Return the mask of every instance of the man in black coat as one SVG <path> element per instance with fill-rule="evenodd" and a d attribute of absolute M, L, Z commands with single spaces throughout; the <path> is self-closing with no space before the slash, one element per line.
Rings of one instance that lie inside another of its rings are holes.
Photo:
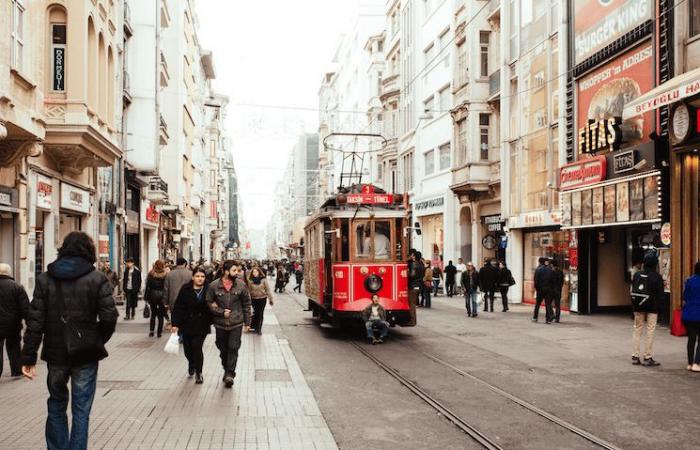
<path fill-rule="evenodd" d="M 21 340 L 22 320 L 28 320 L 29 302 L 27 294 L 23 287 L 12 279 L 11 267 L 4 263 L 0 265 L 0 376 L 2 375 L 3 369 L 3 347 L 6 346 L 10 365 L 11 376 L 16 377 L 21 376 Z"/>
<path fill-rule="evenodd" d="M 553 273 L 548 259 L 544 257 L 539 257 L 539 265 L 535 271 L 534 278 L 534 287 L 536 291 L 536 302 L 532 321 L 537 322 L 538 320 L 539 310 L 543 301 L 545 302 L 546 312 L 546 323 L 549 324 L 553 320 L 552 301 L 553 282 L 554 280 Z"/>
<path fill-rule="evenodd" d="M 498 286 L 499 272 L 498 268 L 494 265 L 494 261 L 487 260 L 479 272 L 479 283 L 481 291 L 484 293 L 484 311 L 489 312 L 489 303 L 490 305 L 490 311 L 493 312 L 494 301 L 495 297 L 495 292 Z"/>
<path fill-rule="evenodd" d="M 552 290 L 551 297 L 554 304 L 553 316 L 552 317 L 556 323 L 560 323 L 561 309 L 562 291 L 565 280 L 564 274 L 556 260 L 552 260 L 551 264 L 552 272 Z"/>
<path fill-rule="evenodd" d="M 105 345 L 114 332 L 118 315 L 112 294 L 112 287 L 104 274 L 95 270 L 96 254 L 94 243 L 88 235 L 82 232 L 71 232 L 66 236 L 58 254 L 58 259 L 48 266 L 48 271 L 39 275 L 30 307 L 22 354 L 22 373 L 26 378 L 35 379 L 37 354 L 43 339 L 41 358 L 46 361 L 48 370 L 47 383 L 49 392 L 47 421 L 45 434 L 48 448 L 87 448 L 90 413 L 96 389 L 98 362 L 108 356 Z M 69 432 L 66 414 L 69 399 L 72 403 L 72 426 Z M 70 380 L 72 391 L 69 396 L 68 384 Z"/>
<path fill-rule="evenodd" d="M 425 275 L 425 268 L 422 258 L 422 254 L 414 249 L 409 252 L 408 271 L 409 271 L 408 282 L 409 317 L 410 316 L 409 326 L 417 324 L 416 307 L 420 293 L 423 289 L 424 283 L 423 279 Z"/>
<path fill-rule="evenodd" d="M 445 278 L 445 285 L 448 298 L 454 296 L 454 291 L 456 279 L 456 275 L 457 271 L 456 266 L 454 266 L 452 260 L 450 260 L 444 270 Z"/>
<path fill-rule="evenodd" d="M 653 347 L 658 316 L 662 306 L 662 302 L 665 296 L 663 279 L 657 270 L 658 264 L 658 257 L 653 253 L 645 255 L 642 269 L 635 274 L 632 283 L 632 303 L 634 314 L 633 352 L 632 361 L 634 365 L 641 365 L 652 367 L 660 365 L 653 357 Z M 642 360 L 640 351 L 643 328 L 646 328 L 645 347 Z"/>
<path fill-rule="evenodd" d="M 126 259 L 126 266 L 123 278 L 123 291 L 126 298 L 126 309 L 125 320 L 134 319 L 136 309 L 138 301 L 138 295 L 141 289 L 142 283 L 142 276 L 140 270 L 135 266 L 135 262 L 133 258 Z M 181 258 L 177 259 L 179 263 Z"/>

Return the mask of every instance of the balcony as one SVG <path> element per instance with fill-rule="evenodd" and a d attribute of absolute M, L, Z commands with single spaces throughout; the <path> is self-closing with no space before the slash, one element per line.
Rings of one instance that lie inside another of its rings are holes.
<path fill-rule="evenodd" d="M 400 81 L 400 77 L 398 73 L 382 79 L 382 90 L 380 98 L 382 102 L 388 98 L 395 95 L 399 95 L 400 91 L 400 87 L 399 83 Z"/>
<path fill-rule="evenodd" d="M 123 73 L 123 88 L 122 92 L 124 104 L 128 105 L 132 103 L 132 98 L 130 88 L 130 77 L 126 69 Z"/>
<path fill-rule="evenodd" d="M 493 101 L 500 96 L 500 78 L 501 73 L 500 69 L 492 73 L 489 77 L 489 101 Z"/>
<path fill-rule="evenodd" d="M 150 202 L 154 204 L 166 204 L 168 200 L 168 184 L 159 176 L 152 176 L 149 181 L 148 188 L 148 192 L 147 197 Z"/>
<path fill-rule="evenodd" d="M 131 23 L 131 13 L 129 4 L 125 2 L 123 6 L 123 23 L 124 33 L 127 38 L 131 37 L 133 34 L 133 29 Z"/>
<path fill-rule="evenodd" d="M 162 88 L 167 87 L 170 79 L 167 62 L 163 53 L 161 51 L 160 56 L 160 87 Z"/>
<path fill-rule="evenodd" d="M 467 195 L 471 201 L 477 200 L 481 197 L 491 196 L 491 190 L 492 166 L 494 163 L 490 161 L 480 161 L 478 162 L 468 162 L 459 167 L 452 170 L 452 184 L 449 188 L 457 195 Z"/>
<path fill-rule="evenodd" d="M 171 20 L 166 0 L 161 0 L 160 3 L 160 24 L 161 28 L 168 28 L 170 24 Z"/>
<path fill-rule="evenodd" d="M 160 126 L 159 124 L 160 132 L 160 144 L 163 145 L 167 145 L 169 140 L 168 128 L 167 123 L 164 118 L 162 114 L 160 116 Z"/>
<path fill-rule="evenodd" d="M 500 28 L 501 5 L 501 0 L 491 0 L 487 17 L 487 21 L 496 29 Z"/>

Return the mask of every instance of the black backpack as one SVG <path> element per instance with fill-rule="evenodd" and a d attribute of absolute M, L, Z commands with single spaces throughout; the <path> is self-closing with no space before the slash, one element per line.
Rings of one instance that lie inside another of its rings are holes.
<path fill-rule="evenodd" d="M 654 294 L 651 288 L 650 278 L 649 275 L 643 272 L 637 272 L 633 278 L 631 296 L 632 305 L 637 308 L 642 307 Z"/>

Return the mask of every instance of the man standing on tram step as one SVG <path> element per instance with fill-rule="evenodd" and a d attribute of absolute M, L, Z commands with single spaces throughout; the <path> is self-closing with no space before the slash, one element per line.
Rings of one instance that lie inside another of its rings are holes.
<path fill-rule="evenodd" d="M 123 290 L 126 302 L 126 309 L 125 320 L 134 319 L 136 309 L 138 301 L 138 295 L 141 289 L 142 283 L 142 278 L 140 270 L 135 266 L 135 262 L 133 258 L 127 258 L 125 262 L 126 266 L 123 278 Z"/>
<path fill-rule="evenodd" d="M 447 265 L 444 270 L 445 278 L 445 289 L 447 297 L 451 297 L 454 295 L 455 285 L 456 280 L 457 268 L 453 264 L 452 260 L 449 260 Z"/>
<path fill-rule="evenodd" d="M 421 253 L 414 249 L 411 249 L 409 253 L 408 269 L 409 273 L 408 286 L 409 314 L 410 318 L 408 326 L 415 326 L 417 322 L 416 313 L 416 309 L 420 293 L 423 287 L 423 280 L 425 273 L 425 269 L 422 261 L 422 257 Z"/>
<path fill-rule="evenodd" d="M 232 388 L 234 381 L 236 368 L 243 328 L 249 331 L 251 322 L 251 299 L 245 283 L 239 276 L 241 269 L 241 264 L 227 259 L 223 266 L 223 276 L 209 285 L 206 295 L 206 301 L 212 313 L 214 326 L 216 331 L 216 345 L 220 352 L 220 356 L 224 373 L 223 381 L 226 388 Z"/>
<path fill-rule="evenodd" d="M 538 322 L 539 310 L 543 301 L 545 302 L 546 312 L 546 324 L 552 323 L 551 322 L 553 314 L 552 311 L 551 296 L 553 281 L 553 273 L 549 264 L 549 260 L 544 257 L 539 257 L 539 265 L 535 271 L 534 276 L 534 286 L 536 293 L 536 301 L 532 321 Z"/>
<path fill-rule="evenodd" d="M 48 412 L 46 423 L 45 436 L 48 449 L 87 449 L 90 413 L 95 395 L 98 372 L 98 362 L 108 356 L 105 345 L 114 333 L 118 315 L 112 294 L 113 288 L 104 274 L 95 269 L 96 251 L 94 243 L 88 235 L 82 232 L 71 232 L 66 236 L 58 253 L 58 259 L 48 266 L 48 270 L 37 277 L 33 298 L 30 307 L 22 354 L 22 374 L 30 379 L 36 378 L 37 353 L 42 342 L 41 359 L 47 362 Z M 70 431 L 66 411 L 70 400 L 72 413 L 72 424 Z"/>
<path fill-rule="evenodd" d="M 490 311 L 493 312 L 495 293 L 498 284 L 499 272 L 494 263 L 495 262 L 487 259 L 484 265 L 479 272 L 479 283 L 481 291 L 484 293 L 484 312 L 488 312 L 490 307 Z"/>
<path fill-rule="evenodd" d="M 188 266 L 187 262 L 183 257 L 178 257 L 176 261 L 176 267 L 165 276 L 163 297 L 170 314 L 174 310 L 174 306 L 180 291 L 183 286 L 190 283 L 192 280 L 192 272 Z"/>

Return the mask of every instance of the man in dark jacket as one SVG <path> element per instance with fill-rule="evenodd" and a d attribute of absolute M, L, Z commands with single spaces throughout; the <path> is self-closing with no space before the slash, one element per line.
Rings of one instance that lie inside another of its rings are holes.
<path fill-rule="evenodd" d="M 48 372 L 47 382 L 49 393 L 46 432 L 47 447 L 51 449 L 87 449 L 90 413 L 96 389 L 98 361 L 108 356 L 105 345 L 114 332 L 118 315 L 112 295 L 112 287 L 103 273 L 95 270 L 96 252 L 92 239 L 84 232 L 71 232 L 65 238 L 62 246 L 58 251 L 58 259 L 48 266 L 48 271 L 39 275 L 30 307 L 22 354 L 22 373 L 29 379 L 35 379 L 37 354 L 43 338 L 41 358 L 47 362 Z M 66 411 L 69 400 L 69 391 L 67 385 L 71 380 L 72 426 L 69 434 Z"/>
<path fill-rule="evenodd" d="M 251 323 L 251 299 L 245 283 L 238 275 L 242 270 L 240 263 L 225 260 L 223 268 L 223 276 L 209 285 L 206 295 L 206 301 L 212 313 L 214 326 L 216 330 L 216 345 L 219 350 L 224 372 L 223 381 L 227 389 L 233 386 L 243 327 L 248 331 Z"/>
<path fill-rule="evenodd" d="M 562 291 L 565 280 L 564 274 L 556 260 L 552 260 L 551 264 L 552 274 L 552 290 L 551 297 L 554 304 L 553 318 L 556 323 L 560 323 L 561 309 Z"/>
<path fill-rule="evenodd" d="M 368 306 L 364 308 L 361 314 L 362 319 L 365 323 L 368 341 L 372 345 L 379 343 L 380 345 L 386 339 L 389 329 L 389 324 L 386 320 L 386 312 L 382 305 L 379 302 L 379 298 L 377 294 L 373 294 L 371 300 L 373 301 Z M 379 330 L 380 334 L 379 339 L 375 339 L 375 330 Z"/>
<path fill-rule="evenodd" d="M 409 314 L 410 318 L 409 322 L 409 326 L 413 326 L 417 323 L 416 310 L 419 296 L 424 286 L 423 281 L 425 274 L 425 269 L 421 253 L 413 249 L 409 254 L 408 269 L 409 273 L 408 280 L 408 286 Z"/>
<path fill-rule="evenodd" d="M 495 297 L 495 292 L 498 286 L 499 271 L 492 261 L 487 260 L 479 272 L 479 286 L 484 295 L 484 312 L 488 312 L 490 307 L 490 311 L 493 312 L 494 301 Z"/>
<path fill-rule="evenodd" d="M 453 264 L 452 260 L 450 260 L 444 270 L 445 278 L 445 284 L 446 292 L 448 297 L 453 297 L 454 293 L 456 278 L 457 269 Z"/>
<path fill-rule="evenodd" d="M 27 294 L 23 287 L 12 279 L 11 267 L 7 264 L 2 263 L 0 266 L 0 376 L 2 375 L 3 369 L 3 347 L 7 348 L 8 357 L 10 365 L 10 373 L 12 377 L 17 377 L 21 376 L 21 340 L 22 320 L 28 320 L 29 302 Z"/>
<path fill-rule="evenodd" d="M 126 309 L 125 320 L 134 319 L 136 309 L 138 301 L 138 295 L 141 289 L 142 283 L 142 278 L 140 270 L 135 265 L 134 259 L 129 258 L 125 260 L 126 266 L 123 278 L 123 290 L 126 300 Z"/>
<path fill-rule="evenodd" d="M 652 358 L 655 331 L 659 312 L 664 295 L 664 284 L 663 279 L 657 271 L 658 259 L 655 254 L 649 254 L 645 256 L 642 270 L 636 273 L 632 282 L 632 300 L 634 316 L 633 352 L 632 361 L 634 365 L 643 365 L 649 367 L 661 365 Z M 640 360 L 640 348 L 642 331 L 646 323 L 647 328 L 643 361 Z"/>
<path fill-rule="evenodd" d="M 539 265 L 535 271 L 534 276 L 534 286 L 536 293 L 536 302 L 532 321 L 537 322 L 538 320 L 539 310 L 543 301 L 545 302 L 546 312 L 546 322 L 547 324 L 551 323 L 553 314 L 552 309 L 551 298 L 553 275 L 548 259 L 544 257 L 539 257 Z"/>

